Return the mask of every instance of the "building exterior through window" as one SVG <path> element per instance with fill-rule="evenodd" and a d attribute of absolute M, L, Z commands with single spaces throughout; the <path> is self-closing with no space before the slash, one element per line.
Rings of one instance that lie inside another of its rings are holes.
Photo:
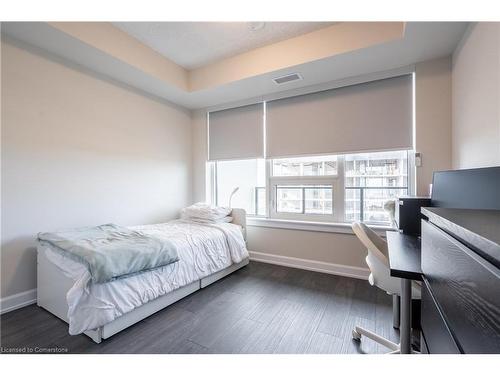
<path fill-rule="evenodd" d="M 241 207 L 246 209 L 248 214 L 266 217 L 295 220 L 342 222 L 351 222 L 359 220 L 370 224 L 391 225 L 390 218 L 384 206 L 388 201 L 409 193 L 408 151 L 404 150 L 337 155 L 315 156 L 269 160 L 259 159 L 222 161 L 215 162 L 215 172 L 214 184 L 216 204 L 226 206 L 232 191 L 238 186 L 239 190 L 232 199 L 233 207 Z"/>

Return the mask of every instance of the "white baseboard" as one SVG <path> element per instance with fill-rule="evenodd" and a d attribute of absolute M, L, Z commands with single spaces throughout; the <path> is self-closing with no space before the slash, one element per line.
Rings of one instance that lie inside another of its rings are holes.
<path fill-rule="evenodd" d="M 8 296 L 0 299 L 0 314 L 6 313 L 29 305 L 35 303 L 37 299 L 37 290 L 35 289 L 34 289 Z"/>
<path fill-rule="evenodd" d="M 296 268 L 348 277 L 367 280 L 370 273 L 369 269 L 325 262 L 271 254 L 253 251 L 249 251 L 250 256 L 250 260 Z M 36 303 L 37 297 L 37 290 L 33 289 L 6 297 L 0 299 L 0 314 L 2 314 Z"/>
<path fill-rule="evenodd" d="M 367 280 L 370 273 L 369 268 L 356 267 L 331 263 L 325 262 L 285 256 L 271 254 L 253 251 L 249 251 L 250 256 L 250 260 L 296 268 L 313 271 L 331 274 L 360 279 Z"/>
<path fill-rule="evenodd" d="M 311 271 L 327 273 L 341 276 L 352 277 L 358 279 L 367 280 L 371 270 L 367 268 L 348 266 L 340 264 L 331 263 L 299 258 L 290 257 L 265 253 L 261 253 L 256 251 L 249 251 L 251 260 L 258 262 L 268 263 Z M 2 314 L 36 303 L 36 289 L 32 289 L 0 299 L 0 314 Z"/>

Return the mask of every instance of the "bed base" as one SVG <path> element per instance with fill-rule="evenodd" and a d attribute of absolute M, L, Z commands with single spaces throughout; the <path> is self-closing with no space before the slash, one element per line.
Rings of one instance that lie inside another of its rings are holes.
<path fill-rule="evenodd" d="M 103 326 L 93 330 L 85 331 L 84 334 L 90 337 L 94 342 L 99 343 L 104 339 L 108 338 L 170 305 L 202 288 L 207 286 L 241 268 L 247 265 L 249 262 L 248 258 L 243 261 L 232 265 L 220 271 L 185 286 L 177 289 L 143 305 L 119 317 L 113 321 Z M 62 271 L 55 265 L 47 259 L 45 252 L 39 249 L 37 258 L 38 266 L 38 289 L 37 304 L 62 320 L 68 323 L 67 313 L 68 309 L 66 298 L 67 291 L 74 285 L 74 280 L 64 275 Z"/>

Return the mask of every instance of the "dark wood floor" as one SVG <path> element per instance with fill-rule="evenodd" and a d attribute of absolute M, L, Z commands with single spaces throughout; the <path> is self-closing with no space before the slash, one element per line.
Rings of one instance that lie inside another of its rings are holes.
<path fill-rule="evenodd" d="M 1 345 L 5 353 L 5 348 L 41 348 L 73 353 L 382 353 L 388 350 L 364 338 L 360 344 L 351 339 L 351 330 L 356 324 L 375 331 L 394 341 L 398 341 L 398 332 L 392 328 L 391 297 L 365 281 L 255 262 L 251 262 L 248 266 L 176 303 L 97 345 L 85 335 L 73 336 L 67 335 L 67 324 L 34 304 L 1 316 Z"/>

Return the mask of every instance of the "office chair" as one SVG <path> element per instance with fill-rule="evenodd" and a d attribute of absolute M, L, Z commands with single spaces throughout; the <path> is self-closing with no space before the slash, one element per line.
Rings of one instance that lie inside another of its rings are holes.
<path fill-rule="evenodd" d="M 361 242 L 366 246 L 368 253 L 366 258 L 366 262 L 371 272 L 368 281 L 372 286 L 376 286 L 391 295 L 400 295 L 401 285 L 401 279 L 390 276 L 387 245 L 386 241 L 379 236 L 372 230 L 364 224 L 356 221 L 352 226 L 353 231 Z M 352 332 L 353 339 L 360 341 L 362 336 L 369 338 L 391 350 L 390 354 L 400 353 L 400 344 L 391 341 L 373 332 L 356 325 Z M 420 299 L 420 295 L 421 289 L 419 283 L 412 282 L 412 299 Z"/>

